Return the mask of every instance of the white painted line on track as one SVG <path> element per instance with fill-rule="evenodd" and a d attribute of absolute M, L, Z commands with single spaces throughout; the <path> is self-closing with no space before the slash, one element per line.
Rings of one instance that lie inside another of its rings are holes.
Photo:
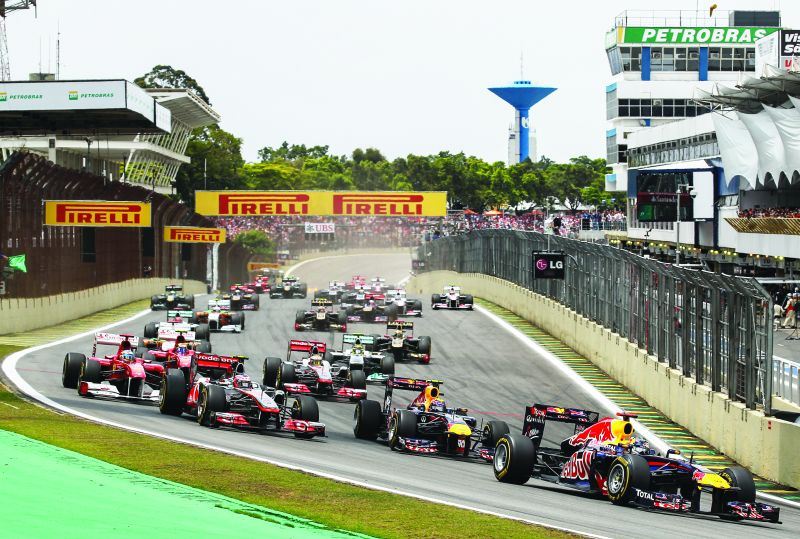
<path fill-rule="evenodd" d="M 475 305 L 475 309 L 505 329 L 524 344 L 544 357 L 555 367 L 570 378 L 586 392 L 613 413 L 624 410 L 616 404 L 567 365 L 551 352 L 543 347 L 523 333 L 511 324 L 481 306 Z M 652 445 L 656 446 L 663 454 L 670 446 L 654 433 L 638 421 L 634 420 L 636 430 L 644 436 Z M 796 502 L 758 491 L 758 496 L 772 503 L 786 505 L 800 509 L 800 503 Z"/>

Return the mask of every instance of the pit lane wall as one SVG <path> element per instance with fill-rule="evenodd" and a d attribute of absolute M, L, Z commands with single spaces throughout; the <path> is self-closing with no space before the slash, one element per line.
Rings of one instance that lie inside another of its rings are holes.
<path fill-rule="evenodd" d="M 163 278 L 150 278 L 148 279 L 133 279 L 104 285 L 76 292 L 36 298 L 22 298 L 0 299 L 0 335 L 27 331 L 55 325 L 89 315 L 96 312 L 113 308 L 163 292 L 166 285 L 176 283 L 182 283 L 186 294 L 206 293 L 206 285 L 200 281 L 190 280 L 178 280 Z"/>
<path fill-rule="evenodd" d="M 796 451 L 800 444 L 800 426 L 765 416 L 760 412 L 746 409 L 743 404 L 737 403 L 688 378 L 620 336 L 548 298 L 504 280 L 483 274 L 464 274 L 448 271 L 433 271 L 414 276 L 406 287 L 410 294 L 421 294 L 423 298 L 441 291 L 444 285 L 460 285 L 465 292 L 491 301 L 526 319 L 590 360 L 611 376 L 643 398 L 652 406 L 688 429 L 695 435 L 759 475 L 776 482 L 800 488 L 800 460 Z"/>

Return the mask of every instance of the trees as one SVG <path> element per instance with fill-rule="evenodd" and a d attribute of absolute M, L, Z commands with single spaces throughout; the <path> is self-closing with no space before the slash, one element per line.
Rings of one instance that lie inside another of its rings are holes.
<path fill-rule="evenodd" d="M 150 72 L 134 80 L 134 84 L 144 88 L 187 88 L 192 90 L 204 101 L 209 105 L 212 105 L 204 90 L 195 79 L 191 77 L 185 72 L 174 68 L 168 65 L 157 65 L 152 68 Z"/>
<path fill-rule="evenodd" d="M 255 255 L 266 259 L 271 259 L 274 255 L 274 242 L 268 237 L 266 233 L 260 230 L 250 230 L 239 233 L 235 238 L 235 242 L 248 250 Z"/>

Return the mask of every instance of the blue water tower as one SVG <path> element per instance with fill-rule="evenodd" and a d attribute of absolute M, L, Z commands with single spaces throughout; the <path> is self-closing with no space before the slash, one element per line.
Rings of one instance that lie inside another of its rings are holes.
<path fill-rule="evenodd" d="M 530 125 L 529 112 L 531 107 L 556 90 L 557 88 L 533 86 L 530 80 L 519 80 L 508 86 L 488 88 L 490 91 L 514 107 L 516 111 L 516 132 L 518 133 L 519 155 L 520 163 L 529 157 L 529 129 Z"/>

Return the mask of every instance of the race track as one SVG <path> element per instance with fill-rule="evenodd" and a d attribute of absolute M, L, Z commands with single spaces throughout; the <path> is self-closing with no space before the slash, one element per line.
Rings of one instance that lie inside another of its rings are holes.
<path fill-rule="evenodd" d="M 591 534 L 613 537 L 640 535 L 660 538 L 689 537 L 795 537 L 800 527 L 800 510 L 782 507 L 782 525 L 725 522 L 711 517 L 673 515 L 621 507 L 532 479 L 525 487 L 497 483 L 488 464 L 395 453 L 382 444 L 358 440 L 353 437 L 353 403 L 320 402 L 320 418 L 327 426 L 328 438 L 316 441 L 302 441 L 286 436 L 202 428 L 190 419 L 162 416 L 155 407 L 80 398 L 75 391 L 61 387 L 61 363 L 68 351 L 89 352 L 92 338 L 83 339 L 29 353 L 18 362 L 18 373 L 39 392 L 62 405 L 90 415 L 123 424 L 342 477 L 372 485 L 420 495 Z M 423 298 L 424 318 L 415 319 L 415 334 L 432 336 L 432 360 L 430 365 L 397 364 L 397 375 L 443 378 L 446 397 L 450 406 L 464 406 L 480 418 L 505 420 L 518 432 L 524 406 L 535 401 L 607 411 L 581 387 L 479 312 L 430 311 L 428 298 Z M 248 371 L 259 380 L 264 356 L 285 357 L 288 338 L 315 335 L 330 342 L 330 334 L 293 332 L 294 311 L 310 304 L 308 300 L 270 300 L 262 296 L 262 311 L 247 314 L 247 330 L 240 335 L 214 334 L 211 341 L 215 352 L 249 355 Z M 348 279 L 352 274 L 380 275 L 395 283 L 408 275 L 410 264 L 408 253 L 327 258 L 304 263 L 294 272 L 309 283 L 309 288 L 324 287 L 329 279 Z M 140 334 L 146 321 L 165 319 L 164 311 L 148 314 L 113 330 Z M 351 324 L 350 331 L 383 332 L 380 325 Z M 369 398 L 382 400 L 383 387 L 369 385 Z M 549 440 L 561 439 L 560 432 L 550 431 Z M 198 298 L 198 308 L 204 305 L 205 298 Z"/>

